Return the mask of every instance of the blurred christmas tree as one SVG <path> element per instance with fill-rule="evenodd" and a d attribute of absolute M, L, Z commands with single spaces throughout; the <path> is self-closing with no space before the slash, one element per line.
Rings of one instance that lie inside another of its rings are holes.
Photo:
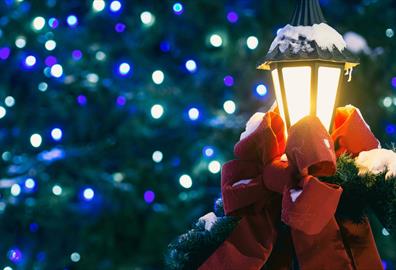
<path fill-rule="evenodd" d="M 163 269 L 163 253 L 168 243 L 198 217 L 211 209 L 213 200 L 219 196 L 219 173 L 221 164 L 232 157 L 232 148 L 248 117 L 255 112 L 268 110 L 274 100 L 269 78 L 254 67 L 264 55 L 282 22 L 288 21 L 295 1 L 245 0 L 154 1 L 0 0 L 0 130 L 1 155 L 0 168 L 0 269 Z M 396 138 L 396 64 L 396 46 L 394 34 L 396 17 L 396 4 L 391 0 L 322 0 L 327 19 L 342 33 L 350 31 L 345 37 L 352 50 L 361 56 L 361 66 L 356 70 L 353 81 L 342 94 L 342 104 L 351 103 L 359 107 L 380 140 L 388 145 Z M 396 250 L 394 240 L 379 224 L 373 224 L 380 251 L 389 269 L 394 269 Z"/>

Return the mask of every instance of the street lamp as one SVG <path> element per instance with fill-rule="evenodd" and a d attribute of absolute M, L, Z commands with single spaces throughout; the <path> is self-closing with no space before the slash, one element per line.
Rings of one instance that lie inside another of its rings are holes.
<path fill-rule="evenodd" d="M 307 115 L 317 116 L 328 131 L 330 130 L 337 96 L 343 83 L 344 70 L 351 75 L 353 67 L 357 66 L 358 62 L 347 49 L 343 37 L 334 29 L 326 24 L 318 0 L 299 0 L 290 24 L 279 30 L 277 36 L 273 42 L 262 64 L 257 69 L 270 70 L 272 77 L 276 99 L 280 113 L 288 128 Z"/>

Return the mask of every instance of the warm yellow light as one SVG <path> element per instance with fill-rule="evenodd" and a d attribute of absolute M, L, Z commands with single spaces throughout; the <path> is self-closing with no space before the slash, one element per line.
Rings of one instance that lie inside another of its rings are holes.
<path fill-rule="evenodd" d="M 319 118 L 326 129 L 329 130 L 330 128 L 333 112 L 335 104 L 339 82 L 341 70 L 340 68 L 328 67 L 319 67 L 318 74 L 318 80 L 317 103 L 317 117 Z"/>
<path fill-rule="evenodd" d="M 311 67 L 307 66 L 302 66 L 300 67 L 286 67 L 282 68 L 282 72 L 284 81 L 284 86 L 290 121 L 290 125 L 293 125 L 301 119 L 306 116 L 310 114 L 311 102 Z"/>
<path fill-rule="evenodd" d="M 284 107 L 282 98 L 280 85 L 279 80 L 278 70 L 276 69 L 275 69 L 270 73 L 272 73 L 272 77 L 274 86 L 276 99 L 279 111 L 280 111 L 280 114 L 283 120 L 285 121 L 286 117 L 285 119 Z"/>

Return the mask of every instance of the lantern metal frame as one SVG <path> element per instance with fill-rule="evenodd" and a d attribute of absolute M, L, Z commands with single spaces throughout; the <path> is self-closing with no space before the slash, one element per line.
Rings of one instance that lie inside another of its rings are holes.
<path fill-rule="evenodd" d="M 335 112 L 335 108 L 338 104 L 341 91 L 345 81 L 343 74 L 344 70 L 348 71 L 359 64 L 359 59 L 352 54 L 347 48 L 340 50 L 333 45 L 333 49 L 326 49 L 322 48 L 314 41 L 307 41 L 311 49 L 310 51 L 302 51 L 295 53 L 289 46 L 286 50 L 280 48 L 278 44 L 274 49 L 269 51 L 265 57 L 260 63 L 257 68 L 263 70 L 273 71 L 277 69 L 281 97 L 283 106 L 283 114 L 287 130 L 291 126 L 290 109 L 288 105 L 285 86 L 285 82 L 282 69 L 286 67 L 311 67 L 310 97 L 310 111 L 308 115 L 317 116 L 317 105 L 319 81 L 319 68 L 323 67 L 340 68 L 340 73 L 336 90 L 334 104 L 332 110 L 332 114 L 330 117 L 330 122 L 328 128 L 330 132 L 332 128 Z M 318 0 L 297 0 L 297 5 L 291 21 L 291 26 L 312 26 L 315 24 L 327 23 L 324 17 Z M 276 88 L 273 76 L 272 75 L 273 87 Z"/>

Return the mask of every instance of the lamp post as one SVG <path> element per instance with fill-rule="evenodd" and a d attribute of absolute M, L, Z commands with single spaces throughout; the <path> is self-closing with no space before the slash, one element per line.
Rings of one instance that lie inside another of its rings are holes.
<path fill-rule="evenodd" d="M 271 45 L 270 49 L 265 58 L 263 63 L 259 65 L 257 69 L 270 70 L 271 72 L 276 99 L 280 113 L 288 128 L 307 115 L 317 116 L 328 131 L 330 130 L 338 93 L 339 93 L 344 81 L 343 77 L 345 69 L 350 75 L 353 67 L 357 66 L 358 62 L 346 48 L 346 43 L 338 32 L 327 24 L 323 16 L 318 0 L 299 0 L 290 24 L 279 30 L 277 36 Z"/>

